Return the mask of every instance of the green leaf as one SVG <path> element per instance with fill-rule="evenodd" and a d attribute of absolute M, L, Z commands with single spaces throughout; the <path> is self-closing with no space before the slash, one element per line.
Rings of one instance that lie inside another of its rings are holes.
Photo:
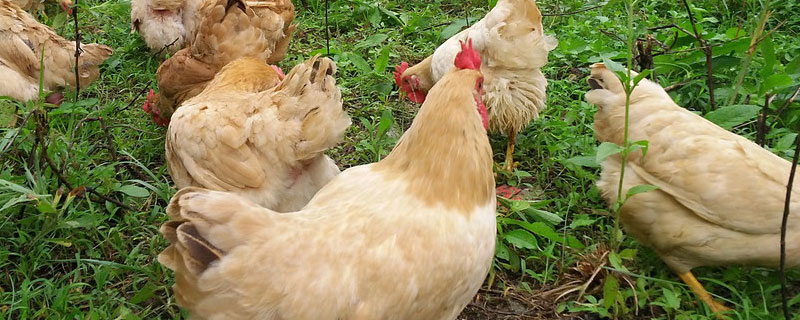
<path fill-rule="evenodd" d="M 651 74 L 652 70 L 650 69 L 646 69 L 634 77 L 634 82 L 633 80 L 634 86 L 638 85 L 639 82 L 644 79 Z"/>
<path fill-rule="evenodd" d="M 355 66 L 357 70 L 363 73 L 368 73 L 372 71 L 372 69 L 366 61 L 361 55 L 351 52 L 347 52 L 342 55 L 344 59 L 348 60 L 350 62 Z"/>
<path fill-rule="evenodd" d="M 763 83 L 761 87 L 761 93 L 773 92 L 780 89 L 790 86 L 794 83 L 792 79 L 789 75 L 782 73 L 777 74 L 773 74 L 766 79 Z"/>
<path fill-rule="evenodd" d="M 627 271 L 627 270 L 622 264 L 622 258 L 615 252 L 610 252 L 608 256 L 609 263 L 610 263 L 613 268 L 620 270 Z"/>
<path fill-rule="evenodd" d="M 728 130 L 735 126 L 743 123 L 755 118 L 761 108 L 760 106 L 752 105 L 732 105 L 719 108 L 706 114 L 705 118 L 714 123 Z"/>
<path fill-rule="evenodd" d="M 563 218 L 553 213 L 534 208 L 530 208 L 524 211 L 535 219 L 554 225 L 559 224 L 563 222 Z"/>
<path fill-rule="evenodd" d="M 130 303 L 133 304 L 138 304 L 154 296 L 154 293 L 158 287 L 151 282 L 148 282 L 131 298 Z"/>
<path fill-rule="evenodd" d="M 642 185 L 637 185 L 631 188 L 627 191 L 625 199 L 627 200 L 629 198 L 637 194 L 638 194 L 658 189 L 658 187 L 653 185 L 645 184 L 640 184 Z"/>
<path fill-rule="evenodd" d="M 777 151 L 787 150 L 791 149 L 794 145 L 794 143 L 798 134 L 796 133 L 790 133 L 785 135 L 778 140 L 775 145 L 775 149 L 779 150 Z"/>
<path fill-rule="evenodd" d="M 388 35 L 384 34 L 380 33 L 382 34 L 376 34 L 369 37 L 363 40 L 357 44 L 356 43 L 355 48 L 359 49 L 362 48 L 368 48 L 376 46 L 380 44 L 388 38 Z"/>
<path fill-rule="evenodd" d="M 629 148 L 628 150 L 629 154 L 634 151 L 640 149 L 642 150 L 642 156 L 646 156 L 649 146 L 649 141 L 645 140 L 639 140 L 634 142 L 630 143 Z"/>
<path fill-rule="evenodd" d="M 121 187 L 117 190 L 117 191 L 121 192 L 127 195 L 134 197 L 143 198 L 149 196 L 150 192 L 147 189 L 133 185 L 126 185 Z"/>
<path fill-rule="evenodd" d="M 678 309 L 680 306 L 680 299 L 677 294 L 673 291 L 666 288 L 662 288 L 662 292 L 665 299 L 667 309 Z"/>
<path fill-rule="evenodd" d="M 530 233 L 524 230 L 520 229 L 516 229 L 508 232 L 504 235 L 504 239 L 513 245 L 519 248 L 530 249 L 534 249 L 538 248 L 538 242 L 534 236 Z"/>
<path fill-rule="evenodd" d="M 62 12 L 59 12 L 53 19 L 51 27 L 54 29 L 58 29 L 65 25 L 66 20 L 67 22 L 67 17 L 66 13 Z"/>
<path fill-rule="evenodd" d="M 606 309 L 610 308 L 615 302 L 619 291 L 619 283 L 616 277 L 612 274 L 608 274 L 605 279 L 603 290 L 603 296 L 604 304 Z"/>
<path fill-rule="evenodd" d="M 458 19 L 446 27 L 441 31 L 440 36 L 439 36 L 441 40 L 445 40 L 448 39 L 462 30 L 467 24 L 465 20 L 466 19 Z"/>
<path fill-rule="evenodd" d="M 374 72 L 379 74 L 383 74 L 386 70 L 389 61 L 390 47 L 386 46 L 388 47 L 383 47 L 381 51 L 376 60 L 375 65 Z"/>
<path fill-rule="evenodd" d="M 599 167 L 599 165 L 596 161 L 596 157 L 592 156 L 576 156 L 565 160 L 565 162 L 575 164 L 575 165 L 588 167 L 595 168 Z"/>
<path fill-rule="evenodd" d="M 377 138 L 380 139 L 385 136 L 385 135 L 391 127 L 394 121 L 393 116 L 390 109 L 386 108 L 383 112 L 380 119 L 378 127 Z"/>
<path fill-rule="evenodd" d="M 604 57 L 602 60 L 606 68 L 611 71 L 615 73 L 620 79 L 624 86 L 628 82 L 627 69 L 623 65 L 612 60 Z"/>
<path fill-rule="evenodd" d="M 629 260 L 630 260 L 636 257 L 637 251 L 636 249 L 632 249 L 628 248 L 621 251 L 619 255 L 622 259 Z"/>
<path fill-rule="evenodd" d="M 603 142 L 598 147 L 595 160 L 598 164 L 603 162 L 608 156 L 619 153 L 623 151 L 623 147 L 611 142 Z"/>
<path fill-rule="evenodd" d="M 535 234 L 543 237 L 549 240 L 564 244 L 573 248 L 580 249 L 584 247 L 584 246 L 578 239 L 571 235 L 564 238 L 551 227 L 545 223 L 541 222 L 536 222 L 532 223 L 508 218 L 498 218 L 498 222 L 519 226 Z"/>
<path fill-rule="evenodd" d="M 507 261 L 509 261 L 510 255 L 510 251 L 508 247 L 498 239 L 497 243 L 496 244 L 496 252 L 495 254 L 497 258 Z"/>

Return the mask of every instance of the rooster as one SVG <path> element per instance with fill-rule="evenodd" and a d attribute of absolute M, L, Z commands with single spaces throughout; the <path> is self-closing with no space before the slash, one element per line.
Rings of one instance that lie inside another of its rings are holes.
<path fill-rule="evenodd" d="M 239 194 L 264 207 L 280 212 L 300 210 L 322 186 L 340 172 L 334 161 L 323 154 L 326 149 L 340 142 L 346 129 L 351 123 L 350 118 L 343 112 L 341 94 L 334 80 L 335 66 L 330 59 L 315 57 L 295 67 L 278 87 L 279 75 L 262 60 L 245 58 L 234 61 L 221 70 L 203 92 L 183 104 L 173 116 L 166 138 L 166 155 L 169 172 L 178 188 L 196 186 Z"/>
<path fill-rule="evenodd" d="M 178 303 L 188 309 L 194 317 L 206 319 L 454 319 L 475 295 L 488 272 L 494 253 L 496 225 L 494 183 L 491 148 L 486 133 L 486 110 L 481 98 L 483 92 L 480 56 L 468 46 L 454 60 L 457 69 L 449 71 L 430 91 L 416 118 L 389 155 L 379 162 L 347 169 L 322 188 L 302 210 L 286 214 L 275 213 L 235 194 L 192 188 L 181 189 L 172 199 L 166 211 L 171 219 L 160 230 L 172 244 L 159 255 L 159 262 L 175 271 L 175 294 Z"/>
<path fill-rule="evenodd" d="M 0 80 L 0 96 L 8 96 L 20 101 L 36 100 L 39 96 L 40 74 L 43 72 L 42 91 L 52 93 L 47 101 L 60 103 L 63 96 L 60 92 L 64 87 L 76 87 L 75 66 L 75 42 L 64 39 L 47 26 L 38 22 L 33 16 L 9 0 L 0 0 L 0 44 Z M 80 86 L 85 88 L 99 77 L 99 67 L 114 51 L 105 45 L 95 44 L 81 44 L 82 52 L 78 58 L 79 82 Z M 40 70 L 43 62 L 44 70 Z"/>
<path fill-rule="evenodd" d="M 547 63 L 547 55 L 557 44 L 556 38 L 543 35 L 542 15 L 533 0 L 499 0 L 494 8 L 482 19 L 470 27 L 453 36 L 435 50 L 432 55 L 410 68 L 407 62 L 403 62 L 395 68 L 394 76 L 397 84 L 412 102 L 419 103 L 424 101 L 429 90 L 436 83 L 452 68 L 452 60 L 459 50 L 458 43 L 469 37 L 473 39 L 477 49 L 485 60 L 481 70 L 486 79 L 486 93 L 483 98 L 489 113 L 489 131 L 505 133 L 509 137 L 503 169 L 509 171 L 513 170 L 513 154 L 517 134 L 532 120 L 538 118 L 539 113 L 545 106 L 547 82 L 540 69 Z"/>
<path fill-rule="evenodd" d="M 185 101 L 201 92 L 218 71 L 228 63 L 242 57 L 251 57 L 266 61 L 272 53 L 270 48 L 271 42 L 267 39 L 265 21 L 257 16 L 242 0 L 217 0 L 198 28 L 197 36 L 191 46 L 181 50 L 160 65 L 157 71 L 158 93 L 151 93 L 143 106 L 144 111 L 151 114 L 157 124 L 167 126 L 173 111 Z"/>
<path fill-rule="evenodd" d="M 792 164 L 744 138 L 728 131 L 677 105 L 661 86 L 644 78 L 632 92 L 629 111 L 629 140 L 648 140 L 648 151 L 646 157 L 640 152 L 631 153 L 626 164 L 622 191 L 624 195 L 634 186 L 647 184 L 657 186 L 658 190 L 637 194 L 627 199 L 620 209 L 620 221 L 634 237 L 653 247 L 670 268 L 715 312 L 729 310 L 722 303 L 715 301 L 691 273 L 694 267 L 739 264 L 778 267 L 780 232 L 786 189 L 786 180 Z M 598 140 L 623 144 L 626 97 L 621 81 L 602 64 L 594 64 L 589 82 L 593 89 L 586 94 L 587 101 L 598 106 L 594 126 Z M 604 161 L 598 187 L 610 205 L 616 202 L 622 161 L 617 154 Z M 788 219 L 786 267 L 800 266 L 800 216 L 792 215 Z M 800 207 L 800 190 L 794 189 L 791 207 Z M 800 184 L 800 178 L 795 178 L 795 185 Z"/>

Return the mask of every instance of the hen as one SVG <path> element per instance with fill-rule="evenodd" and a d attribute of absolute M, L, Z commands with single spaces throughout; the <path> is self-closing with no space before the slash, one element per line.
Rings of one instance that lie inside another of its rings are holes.
<path fill-rule="evenodd" d="M 658 190 L 638 194 L 628 199 L 621 208 L 620 221 L 634 237 L 653 247 L 670 268 L 715 312 L 727 310 L 722 304 L 714 301 L 689 270 L 696 267 L 741 264 L 775 267 L 779 264 L 779 236 L 786 189 L 785 184 L 792 164 L 742 137 L 734 134 L 675 104 L 661 86 L 645 79 L 640 82 L 631 95 L 629 141 L 648 140 L 649 146 L 646 157 L 639 152 L 631 153 L 624 174 L 623 194 L 636 185 L 647 184 L 658 186 Z M 623 145 L 625 97 L 620 80 L 602 64 L 595 64 L 589 82 L 593 89 L 587 93 L 587 100 L 599 107 L 594 123 L 597 139 Z M 619 157 L 610 157 L 602 165 L 602 171 L 598 186 L 610 204 L 616 202 L 621 163 Z M 787 267 L 800 265 L 800 215 L 790 215 L 787 232 Z M 800 210 L 800 190 L 794 189 L 792 207 Z"/>
<path fill-rule="evenodd" d="M 36 21 L 33 16 L 9 0 L 0 0 L 0 50 L 0 80 L 0 96 L 8 96 L 21 101 L 33 100 L 38 98 L 42 51 L 44 52 L 43 92 L 56 92 L 66 87 L 76 86 L 75 71 L 75 42 L 67 40 L 59 36 L 49 27 Z M 113 53 L 111 48 L 98 44 L 81 44 L 83 51 L 78 59 L 80 86 L 84 88 L 99 77 L 99 65 Z"/>
<path fill-rule="evenodd" d="M 508 134 L 508 144 L 504 169 L 510 172 L 513 168 L 513 153 L 517 134 L 533 119 L 538 118 L 538 114 L 545 106 L 547 81 L 540 70 L 547 62 L 547 55 L 557 44 L 557 39 L 543 35 L 542 16 L 535 2 L 531 0 L 499 0 L 494 8 L 482 19 L 470 27 L 453 36 L 436 49 L 434 53 L 415 66 L 409 68 L 405 61 L 396 67 L 395 80 L 402 91 L 406 93 L 411 101 L 418 103 L 424 101 L 428 90 L 452 68 L 452 61 L 459 49 L 458 43 L 468 38 L 472 38 L 478 51 L 485 60 L 481 70 L 485 77 L 486 91 L 484 98 L 489 114 L 489 131 Z"/>
<path fill-rule="evenodd" d="M 40 11 L 44 9 L 44 5 L 43 0 L 10 0 L 22 9 L 29 12 Z M 70 0 L 60 0 L 59 5 L 64 11 L 70 13 L 71 11 L 70 7 L 72 6 L 73 2 Z"/>
<path fill-rule="evenodd" d="M 143 107 L 145 111 L 151 114 L 158 125 L 166 125 L 175 109 L 188 99 L 200 93 L 219 70 L 228 63 L 242 57 L 251 57 L 266 61 L 272 54 L 275 43 L 269 38 L 270 27 L 271 22 L 256 15 L 242 0 L 217 0 L 208 11 L 198 29 L 196 38 L 191 46 L 180 51 L 160 65 L 157 71 L 158 94 L 150 94 Z"/>
<path fill-rule="evenodd" d="M 131 0 L 131 32 L 138 32 L 150 49 L 154 51 L 166 50 L 170 53 L 174 53 L 179 50 L 190 45 L 194 41 L 202 21 L 211 11 L 216 4 L 215 0 Z M 281 60 L 285 55 L 291 36 L 296 26 L 291 24 L 294 18 L 294 7 L 290 0 L 267 0 L 265 1 L 245 1 L 246 4 L 254 10 L 257 17 L 262 20 L 259 25 L 263 26 L 272 52 L 269 62 L 274 63 Z"/>
<path fill-rule="evenodd" d="M 179 304 L 188 309 L 193 316 L 204 319 L 454 319 L 477 292 L 491 265 L 495 242 L 495 198 L 491 151 L 481 113 L 482 76 L 478 70 L 480 59 L 474 51 L 466 51 L 455 59 L 459 69 L 448 72 L 432 90 L 413 123 L 388 156 L 379 162 L 347 169 L 322 188 L 301 211 L 282 214 L 263 208 L 237 195 L 194 188 L 183 189 L 174 196 L 167 210 L 171 220 L 160 227 L 171 245 L 159 255 L 159 262 L 175 271 L 175 295 Z"/>
<path fill-rule="evenodd" d="M 295 67 L 278 87 L 279 75 L 262 60 L 246 58 L 235 61 L 224 67 L 202 93 L 187 101 L 178 109 L 168 130 L 166 142 L 166 155 L 169 171 L 178 188 L 193 186 L 236 193 L 264 207 L 281 212 L 300 210 L 322 186 L 339 173 L 338 166 L 322 152 L 339 142 L 351 121 L 342 109 L 341 94 L 334 81 L 335 66 L 330 59 L 315 57 Z"/>

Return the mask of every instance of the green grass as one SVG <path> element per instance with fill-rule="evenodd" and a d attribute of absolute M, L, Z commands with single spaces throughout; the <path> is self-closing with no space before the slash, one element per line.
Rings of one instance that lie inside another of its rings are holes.
<path fill-rule="evenodd" d="M 160 59 L 151 56 L 138 36 L 130 34 L 128 1 L 81 1 L 80 20 L 85 42 L 98 42 L 114 47 L 115 53 L 104 65 L 100 80 L 82 91 L 78 103 L 69 92 L 65 103 L 58 109 L 45 109 L 46 118 L 30 117 L 22 128 L 0 130 L 0 164 L 0 314 L 9 319 L 160 319 L 183 317 L 170 292 L 171 274 L 154 260 L 167 243 L 158 233 L 168 199 L 174 192 L 164 162 L 164 129 L 156 126 L 140 109 L 145 89 L 152 84 Z M 576 281 L 585 282 L 590 278 L 572 267 L 601 265 L 598 258 L 610 242 L 614 221 L 594 185 L 598 172 L 594 159 L 597 144 L 591 127 L 595 108 L 584 101 L 586 68 L 602 56 L 623 61 L 626 12 L 618 0 L 605 7 L 564 16 L 545 17 L 545 32 L 556 36 L 560 42 L 544 71 L 549 80 L 547 110 L 519 136 L 515 159 L 521 162 L 516 173 L 498 176 L 498 182 L 527 188 L 526 201 L 513 202 L 499 212 L 498 252 L 492 279 L 493 289 L 511 288 L 531 301 L 545 301 L 559 313 L 579 312 L 626 318 L 706 319 L 710 314 L 653 253 L 628 236 L 623 242 L 621 264 L 607 264 L 579 301 L 575 293 L 556 301 L 539 293 Z M 399 100 L 389 71 L 402 60 L 417 63 L 468 21 L 474 22 L 489 10 L 492 1 L 389 1 L 385 0 L 353 1 L 330 1 L 331 54 L 339 69 L 337 80 L 342 89 L 346 111 L 355 119 L 342 144 L 329 152 L 343 168 L 371 162 L 385 155 L 412 120 L 417 107 Z M 655 56 L 655 80 L 664 85 L 687 82 L 670 93 L 679 104 L 706 115 L 709 111 L 704 56 L 693 39 L 672 29 L 646 29 L 674 23 L 691 31 L 685 9 L 676 1 L 646 0 L 636 5 L 634 34 L 649 34 L 678 53 Z M 760 44 L 746 73 L 738 104 L 761 106 L 766 92 L 776 95 L 770 110 L 773 115 L 791 95 L 800 78 L 800 19 L 794 14 L 800 7 L 794 0 L 772 4 L 774 11 L 766 30 L 785 23 Z M 729 97 L 763 1 L 694 1 L 694 13 L 704 37 L 714 46 L 714 76 L 720 108 Z M 779 280 L 774 269 L 734 267 L 700 268 L 695 272 L 708 289 L 737 310 L 737 319 L 779 319 L 780 310 Z M 298 29 L 287 57 L 279 65 L 286 70 L 315 53 L 325 52 L 324 1 L 310 0 L 306 9 L 296 0 Z M 767 137 L 767 147 L 783 157 L 792 156 L 795 133 L 800 125 L 800 103 L 795 102 L 777 116 Z M 733 132 L 755 138 L 754 107 L 743 107 L 716 116 L 718 121 L 729 123 Z M 568 0 L 539 2 L 544 14 L 571 12 L 597 3 Z M 610 272 L 626 278 L 615 291 L 620 302 L 615 308 L 604 302 L 603 277 Z M 65 20 L 52 5 L 43 20 L 67 38 L 74 38 L 72 20 Z M 78 194 L 82 185 L 130 207 L 129 211 L 88 192 L 74 198 L 57 176 L 59 171 Z M 800 309 L 799 272 L 789 272 L 794 311 Z M 497 135 L 491 138 L 498 162 L 502 160 L 506 138 Z M 43 107 L 32 104 L 18 106 L 23 119 Z M 43 144 L 37 140 L 36 123 L 46 124 L 41 136 Z M 53 171 L 45 159 L 49 158 L 59 170 Z"/>

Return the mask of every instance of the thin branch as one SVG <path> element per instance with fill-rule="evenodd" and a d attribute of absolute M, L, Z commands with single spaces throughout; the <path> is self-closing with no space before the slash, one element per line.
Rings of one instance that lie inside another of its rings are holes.
<path fill-rule="evenodd" d="M 668 92 L 678 89 L 684 86 L 692 81 L 694 79 L 690 79 L 682 82 L 676 83 L 675 83 L 664 88 L 665 91 Z"/>
<path fill-rule="evenodd" d="M 787 99 L 783 106 L 782 106 L 776 111 L 772 125 L 774 125 L 778 120 L 783 111 L 789 107 L 800 94 L 800 86 L 797 87 L 797 88 L 789 99 Z"/>
<path fill-rule="evenodd" d="M 40 147 L 40 155 L 45 161 L 61 183 L 65 185 L 70 190 L 74 189 L 71 184 L 66 178 L 62 170 L 58 168 L 54 162 L 49 156 L 47 152 L 47 146 L 45 140 L 44 133 L 47 127 L 47 121 L 44 114 L 39 110 L 37 110 L 32 113 L 36 113 L 36 133 L 37 143 Z M 134 209 L 118 200 L 109 197 L 99 192 L 91 187 L 85 186 L 86 191 L 102 199 L 102 201 L 87 195 L 88 199 L 99 204 L 104 204 L 106 200 L 128 211 L 134 211 Z"/>
<path fill-rule="evenodd" d="M 785 272 L 786 260 L 786 240 L 785 242 L 788 218 L 790 211 L 791 196 L 796 169 L 800 155 L 800 135 L 797 135 L 794 155 L 788 181 L 781 226 L 780 243 L 780 262 L 779 275 L 781 283 L 782 307 L 785 319 L 790 320 L 791 319 L 788 305 L 789 296 Z"/>
<path fill-rule="evenodd" d="M 167 49 L 176 43 L 180 38 L 178 37 L 179 38 L 175 38 L 171 43 L 167 44 L 159 50 L 151 55 L 151 57 L 154 57 L 159 55 Z"/>
<path fill-rule="evenodd" d="M 72 15 L 74 21 L 75 35 L 75 51 L 74 55 L 75 59 L 75 67 L 74 71 L 75 75 L 76 87 L 75 102 L 77 102 L 79 98 L 80 91 L 79 62 L 79 58 L 82 52 L 80 45 L 81 39 L 81 35 L 79 30 L 78 17 L 78 6 L 79 0 L 75 0 Z"/>
<path fill-rule="evenodd" d="M 325 21 L 326 41 L 326 46 L 327 56 L 330 56 L 330 35 L 328 18 L 329 16 L 329 4 L 328 0 L 325 0 Z"/>
<path fill-rule="evenodd" d="M 100 117 L 99 121 L 101 125 L 101 127 L 105 135 L 106 141 L 114 163 L 118 162 L 118 159 L 116 149 L 109 131 L 107 126 L 106 125 L 104 118 Z"/>
<path fill-rule="evenodd" d="M 581 9 L 575 11 L 562 13 L 542 14 L 542 16 L 563 16 L 572 15 L 592 10 L 603 7 L 608 3 L 604 3 L 602 4 L 593 6 Z"/>
<path fill-rule="evenodd" d="M 757 132 L 755 141 L 759 146 L 764 147 L 765 143 L 765 137 L 767 129 L 766 125 L 766 121 L 767 115 L 772 97 L 768 92 L 765 96 L 765 101 L 761 111 L 758 116 L 756 126 Z"/>
<path fill-rule="evenodd" d="M 712 50 L 707 41 L 704 40 L 698 31 L 692 11 L 687 1 L 688 0 L 681 0 L 686 8 L 692 28 L 694 32 L 694 37 L 698 42 L 705 53 L 706 59 L 707 82 L 709 93 L 709 103 L 712 110 L 716 110 L 716 104 L 714 92 L 713 75 L 712 65 L 713 57 Z M 680 30 L 683 28 L 675 27 Z"/>

